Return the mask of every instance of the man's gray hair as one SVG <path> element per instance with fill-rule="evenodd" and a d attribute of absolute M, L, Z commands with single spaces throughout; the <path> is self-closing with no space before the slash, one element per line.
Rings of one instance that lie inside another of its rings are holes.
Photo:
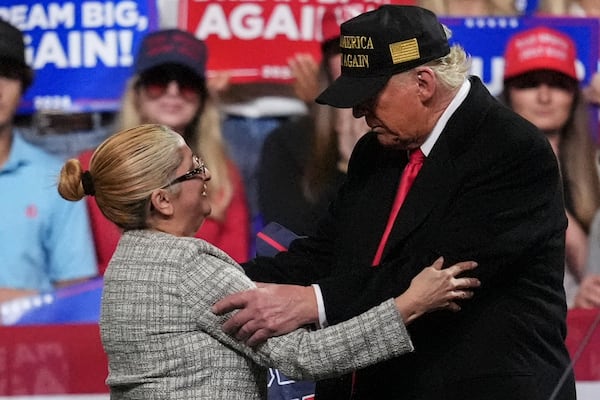
<path fill-rule="evenodd" d="M 430 62 L 425 65 L 431 68 L 443 85 L 451 89 L 455 89 L 461 86 L 464 81 L 467 77 L 471 65 L 470 60 L 463 48 L 459 45 L 456 44 L 451 46 L 450 51 L 446 56 Z M 444 25 L 442 25 L 448 39 L 451 38 L 452 34 L 451 30 Z"/>

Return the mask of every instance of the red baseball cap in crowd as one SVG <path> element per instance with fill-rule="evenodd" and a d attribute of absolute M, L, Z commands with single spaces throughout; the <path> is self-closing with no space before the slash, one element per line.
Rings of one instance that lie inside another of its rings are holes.
<path fill-rule="evenodd" d="M 520 32 L 511 37 L 507 44 L 504 56 L 505 61 L 504 76 L 504 80 L 526 73 L 538 70 L 547 70 L 559 72 L 573 79 L 578 80 L 576 70 L 576 47 L 572 39 L 562 32 L 546 27 L 538 27 Z"/>

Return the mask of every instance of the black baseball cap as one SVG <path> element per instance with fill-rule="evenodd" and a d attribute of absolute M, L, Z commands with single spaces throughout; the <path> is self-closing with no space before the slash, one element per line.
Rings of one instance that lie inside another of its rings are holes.
<path fill-rule="evenodd" d="M 392 75 L 409 70 L 413 68 L 444 56 L 451 52 L 444 28 L 432 12 L 418 6 L 384 5 L 374 10 L 361 14 L 349 20 L 341 25 L 340 47 L 342 60 L 341 76 L 317 97 L 316 102 L 340 108 L 351 108 L 376 95 L 385 85 Z"/>
<path fill-rule="evenodd" d="M 24 89 L 28 88 L 32 82 L 33 78 L 33 70 L 26 64 L 25 53 L 24 36 L 22 32 L 14 26 L 0 18 L 0 76 L 6 76 L 21 80 Z"/>
<path fill-rule="evenodd" d="M 0 58 L 10 60 L 23 66 L 26 66 L 25 57 L 25 46 L 22 32 L 15 27 L 4 20 L 0 19 Z"/>

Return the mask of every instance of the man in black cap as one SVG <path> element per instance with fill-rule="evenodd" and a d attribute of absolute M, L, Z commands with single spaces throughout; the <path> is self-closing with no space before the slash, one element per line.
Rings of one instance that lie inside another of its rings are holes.
<path fill-rule="evenodd" d="M 432 13 L 416 6 L 385 6 L 358 16 L 341 25 L 342 75 L 317 98 L 317 102 L 343 108 L 352 107 L 355 118 L 364 117 L 371 129 L 354 148 L 348 171 L 348 178 L 315 236 L 294 241 L 288 251 L 273 258 L 257 258 L 244 267 L 254 281 L 287 282 L 289 287 L 268 286 L 224 299 L 214 307 L 214 312 L 243 308 L 223 326 L 239 339 L 254 343 L 304 323 L 338 323 L 406 289 L 419 270 L 440 255 L 449 263 L 466 259 L 476 260 L 480 266 L 471 273 L 483 282 L 472 299 L 461 304 L 461 312 L 436 311 L 418 319 L 409 327 L 416 351 L 411 355 L 356 372 L 353 378 L 317 383 L 317 399 L 487 399 L 575 399 L 574 381 L 564 343 L 566 308 L 563 288 L 565 220 L 558 166 L 549 144 L 534 126 L 497 102 L 477 77 L 468 77 L 468 59 L 462 47 L 448 45 L 447 31 Z"/>

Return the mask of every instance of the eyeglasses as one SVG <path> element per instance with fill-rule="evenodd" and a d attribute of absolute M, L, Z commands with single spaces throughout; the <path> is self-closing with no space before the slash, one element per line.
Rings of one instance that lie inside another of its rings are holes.
<path fill-rule="evenodd" d="M 177 68 L 172 65 L 167 67 L 160 67 L 154 68 L 146 72 L 141 75 L 137 84 L 139 87 L 143 88 L 148 97 L 152 99 L 156 99 L 165 95 L 171 82 L 176 82 L 179 93 L 183 99 L 189 102 L 196 101 L 204 92 L 204 81 L 196 75 L 188 70 L 183 68 Z"/>
<path fill-rule="evenodd" d="M 160 188 L 163 189 L 175 184 L 178 183 L 193 179 L 198 175 L 203 179 L 206 180 L 208 171 L 208 169 L 200 157 L 194 155 L 193 158 L 194 163 L 196 166 L 195 168 L 176 178 L 166 185 Z"/>

